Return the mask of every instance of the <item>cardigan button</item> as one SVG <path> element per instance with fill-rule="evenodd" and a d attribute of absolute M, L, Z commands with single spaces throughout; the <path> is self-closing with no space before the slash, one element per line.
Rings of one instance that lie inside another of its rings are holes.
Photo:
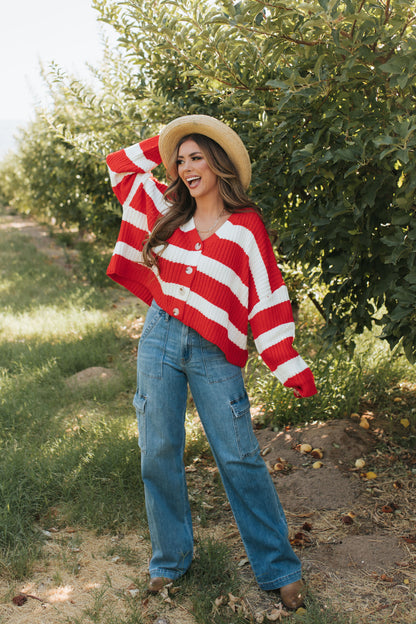
<path fill-rule="evenodd" d="M 193 268 L 191 266 L 187 266 L 189 267 L 186 267 L 185 271 L 187 274 L 191 274 L 193 272 Z"/>
<path fill-rule="evenodd" d="M 179 314 L 179 310 L 178 308 L 174 308 L 173 310 L 173 314 L 174 316 L 178 316 Z"/>
<path fill-rule="evenodd" d="M 199 242 L 198 241 L 195 245 L 195 250 L 199 251 L 202 247 L 202 244 Z"/>

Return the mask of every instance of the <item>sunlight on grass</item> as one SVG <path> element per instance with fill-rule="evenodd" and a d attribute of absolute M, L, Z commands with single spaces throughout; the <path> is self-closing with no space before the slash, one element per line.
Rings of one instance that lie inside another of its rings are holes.
<path fill-rule="evenodd" d="M 55 338 L 61 339 L 65 336 L 75 336 L 82 339 L 83 334 L 96 330 L 101 327 L 108 326 L 108 313 L 104 310 L 91 309 L 87 310 L 73 306 L 63 306 L 43 306 L 18 314 L 3 312 L 0 316 L 0 331 L 4 332 L 5 339 L 11 341 L 25 338 L 40 338 L 45 341 Z"/>
<path fill-rule="evenodd" d="M 6 279 L 4 275 L 2 275 L 2 279 L 0 283 L 0 294 L 3 293 L 8 293 L 12 292 L 15 287 L 16 289 L 16 284 L 10 279 Z"/>

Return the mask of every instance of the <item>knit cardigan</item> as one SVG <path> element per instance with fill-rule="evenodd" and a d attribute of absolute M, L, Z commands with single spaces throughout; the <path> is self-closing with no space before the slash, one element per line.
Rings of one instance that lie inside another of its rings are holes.
<path fill-rule="evenodd" d="M 317 393 L 311 371 L 292 346 L 295 329 L 288 293 L 277 264 L 267 232 L 259 215 L 253 211 L 234 213 L 207 239 L 201 241 L 192 218 L 173 233 L 165 250 L 155 249 L 160 255 L 158 268 L 150 268 L 142 263 L 143 244 L 158 218 L 168 210 L 168 204 L 164 197 L 166 186 L 152 176 L 151 170 L 161 162 L 156 136 L 109 155 L 107 159 L 112 187 L 123 208 L 123 215 L 119 234 L 107 272 L 108 276 L 125 287 L 148 305 L 154 300 L 166 312 L 194 330 L 221 349 L 230 363 L 243 367 L 247 360 L 247 330 L 250 323 L 257 350 L 264 361 L 281 383 L 296 390 L 302 397 Z"/>

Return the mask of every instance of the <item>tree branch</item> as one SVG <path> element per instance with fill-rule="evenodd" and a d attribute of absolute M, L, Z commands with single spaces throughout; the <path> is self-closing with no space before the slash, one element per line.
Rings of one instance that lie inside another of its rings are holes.
<path fill-rule="evenodd" d="M 384 24 L 387 24 L 389 20 L 391 14 L 390 7 L 390 0 L 387 0 L 385 10 L 385 17 Z"/>
<path fill-rule="evenodd" d="M 308 297 L 325 321 L 327 321 L 327 319 L 324 308 L 322 306 L 316 298 L 314 294 L 309 292 Z"/>

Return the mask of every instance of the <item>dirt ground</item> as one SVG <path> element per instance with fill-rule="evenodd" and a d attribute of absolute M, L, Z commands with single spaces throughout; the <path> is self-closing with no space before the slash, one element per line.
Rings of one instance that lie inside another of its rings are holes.
<path fill-rule="evenodd" d="M 416 454 L 395 444 L 384 433 L 383 415 L 367 413 L 363 407 L 361 414 L 349 415 L 344 419 L 276 432 L 270 429 L 255 430 L 261 449 L 287 516 L 292 544 L 303 563 L 304 577 L 311 593 L 322 604 L 363 624 L 416 624 Z M 98 611 L 123 615 L 135 600 L 146 624 L 195 624 L 190 605 L 182 598 L 176 599 L 175 589 L 155 597 L 146 595 L 147 567 L 150 550 L 147 535 L 134 534 L 97 536 L 74 526 L 57 530 L 52 526 L 47 530 L 45 551 L 31 578 L 21 583 L 10 584 L 0 579 L 0 624 L 58 624 L 96 621 Z M 195 534 L 202 538 L 209 535 L 227 542 L 239 567 L 243 585 L 240 596 L 227 598 L 230 607 L 241 604 L 249 622 L 285 621 L 278 602 L 256 586 L 227 503 L 220 505 L 209 486 L 217 471 L 211 462 L 194 462 L 187 468 L 189 492 L 203 492 L 206 517 L 203 523 L 195 516 Z M 70 262 L 37 225 L 19 217 L 11 218 L 8 227 L 16 227 L 36 240 L 39 248 L 50 249 L 51 257 L 70 270 Z M 97 369 L 96 374 L 106 378 L 105 370 Z M 15 604 L 17 597 L 23 594 L 22 605 Z"/>

